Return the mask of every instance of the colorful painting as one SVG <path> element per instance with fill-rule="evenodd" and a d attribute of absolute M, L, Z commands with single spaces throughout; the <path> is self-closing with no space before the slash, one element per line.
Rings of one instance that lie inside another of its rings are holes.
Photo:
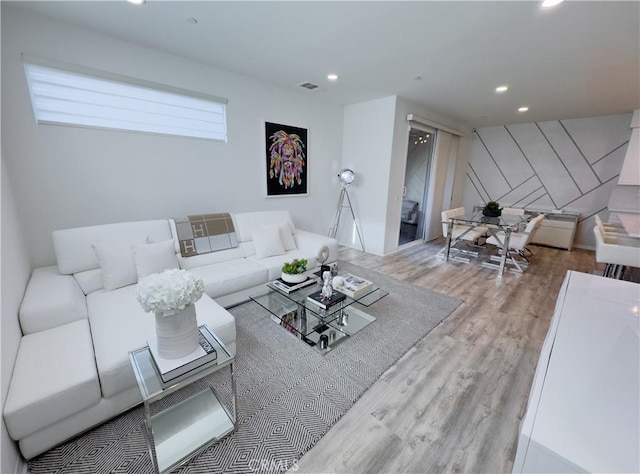
<path fill-rule="evenodd" d="M 308 129 L 267 122 L 265 122 L 267 183 L 267 196 L 306 195 L 308 191 Z"/>

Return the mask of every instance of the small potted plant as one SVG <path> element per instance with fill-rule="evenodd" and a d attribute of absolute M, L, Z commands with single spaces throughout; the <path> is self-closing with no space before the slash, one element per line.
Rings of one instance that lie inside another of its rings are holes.
<path fill-rule="evenodd" d="M 484 208 L 482 212 L 484 216 L 491 217 L 497 217 L 501 215 L 501 209 L 498 203 L 494 201 L 490 201 L 486 203 Z"/>
<path fill-rule="evenodd" d="M 286 262 L 282 267 L 281 277 L 285 282 L 292 283 L 301 283 L 307 279 L 306 271 L 308 262 L 307 259 L 295 259 L 291 262 Z"/>

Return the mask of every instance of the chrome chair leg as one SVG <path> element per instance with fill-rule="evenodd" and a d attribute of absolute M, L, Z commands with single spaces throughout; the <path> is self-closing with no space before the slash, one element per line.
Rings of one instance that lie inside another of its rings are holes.
<path fill-rule="evenodd" d="M 518 251 L 517 253 L 528 263 L 530 263 L 529 259 L 526 255 L 524 251 Z"/>
<path fill-rule="evenodd" d="M 507 255 L 511 262 L 517 269 L 517 270 L 519 273 L 523 273 L 524 271 L 522 267 L 520 265 L 510 252 Z"/>

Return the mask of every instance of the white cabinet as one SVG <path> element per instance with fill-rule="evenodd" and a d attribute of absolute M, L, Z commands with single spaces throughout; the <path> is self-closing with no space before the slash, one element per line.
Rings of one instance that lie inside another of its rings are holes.
<path fill-rule="evenodd" d="M 571 250 L 576 231 L 579 215 L 571 213 L 551 214 L 547 213 L 540 226 L 532 239 L 532 243 L 546 245 Z"/>
<path fill-rule="evenodd" d="M 527 410 L 521 424 L 513 472 L 640 472 L 640 356 L 638 307 L 640 303 L 640 284 L 569 271 L 557 299 L 554 315 L 541 352 L 528 402 Z"/>

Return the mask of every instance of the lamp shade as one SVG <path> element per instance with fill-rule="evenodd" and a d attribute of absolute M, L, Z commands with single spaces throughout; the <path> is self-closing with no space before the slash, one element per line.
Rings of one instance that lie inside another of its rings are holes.
<path fill-rule="evenodd" d="M 350 169 L 346 169 L 346 168 L 341 170 L 338 174 L 338 178 L 341 183 L 346 186 L 352 184 L 355 178 L 354 172 Z"/>

